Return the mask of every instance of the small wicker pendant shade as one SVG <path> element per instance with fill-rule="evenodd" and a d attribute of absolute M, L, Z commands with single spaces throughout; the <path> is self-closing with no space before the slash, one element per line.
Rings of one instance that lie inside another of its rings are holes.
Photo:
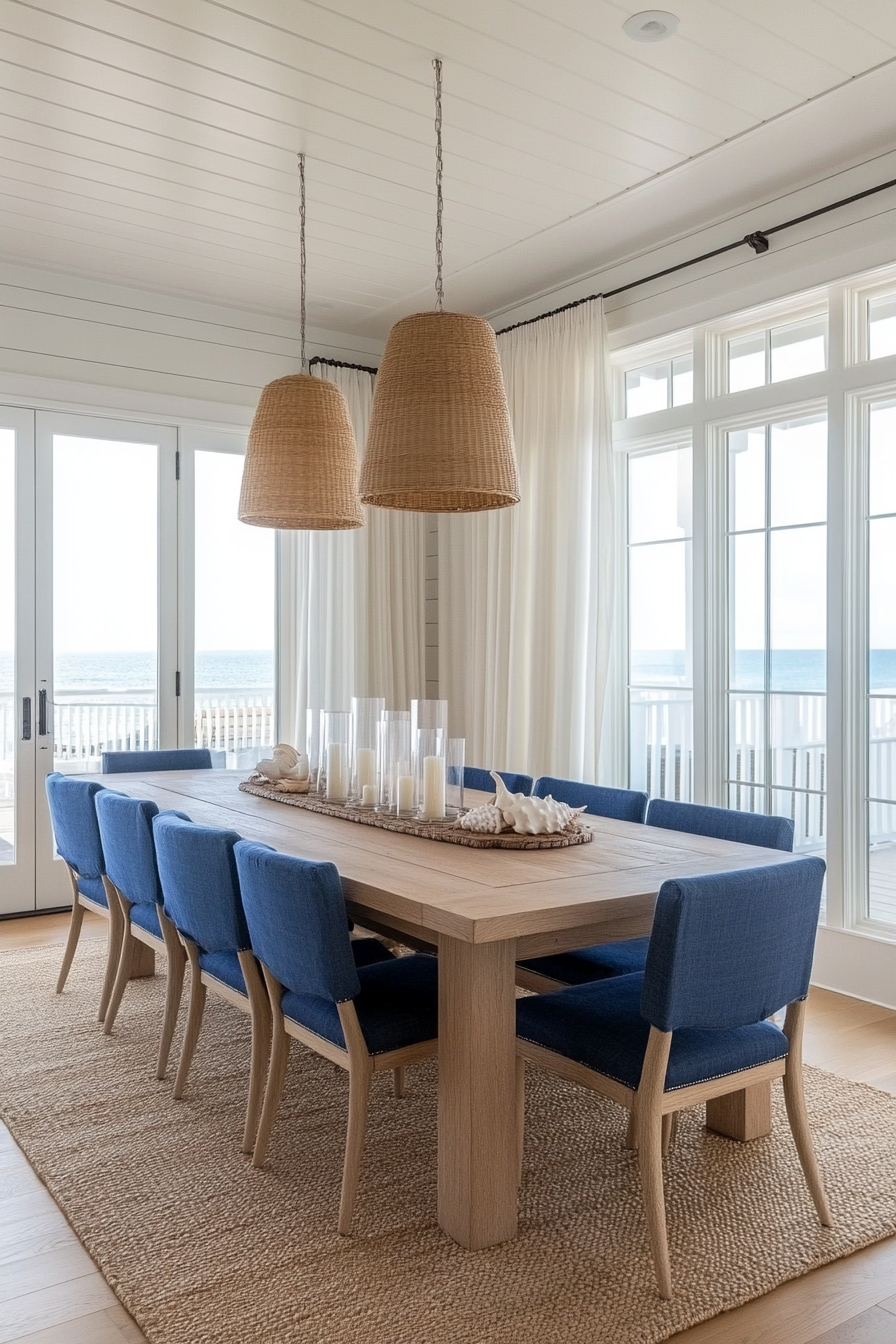
<path fill-rule="evenodd" d="M 392 327 L 378 373 L 360 481 L 361 502 L 378 507 L 421 512 L 473 512 L 510 506 L 520 501 L 519 481 L 507 402 L 494 332 L 485 320 L 476 316 L 438 311 L 407 316 Z"/>
<path fill-rule="evenodd" d="M 355 438 L 345 397 L 333 383 L 303 373 L 277 379 L 263 389 L 251 428 L 245 462 L 238 514 L 240 521 L 263 527 L 290 529 L 339 530 L 362 527 L 365 523 L 358 497 L 358 468 Z"/>

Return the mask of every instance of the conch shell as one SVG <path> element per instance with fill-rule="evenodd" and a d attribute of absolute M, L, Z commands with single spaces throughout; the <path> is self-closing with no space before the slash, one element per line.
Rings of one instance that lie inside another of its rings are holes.
<path fill-rule="evenodd" d="M 511 794 L 500 775 L 495 772 L 490 772 L 496 785 L 495 807 L 502 812 L 505 823 L 519 834 L 551 834 L 561 832 L 575 824 L 577 816 L 586 811 L 585 807 L 575 809 L 562 802 L 557 802 L 549 795 L 543 799 L 522 794 Z"/>
<path fill-rule="evenodd" d="M 260 760 L 255 768 L 256 772 L 271 781 L 290 780 L 301 782 L 309 780 L 309 759 L 287 743 L 279 743 L 273 749 L 272 757 Z"/>
<path fill-rule="evenodd" d="M 487 804 L 472 809 L 459 818 L 456 825 L 460 828 L 476 832 L 497 834 L 507 828 L 502 810 L 493 804 Z"/>

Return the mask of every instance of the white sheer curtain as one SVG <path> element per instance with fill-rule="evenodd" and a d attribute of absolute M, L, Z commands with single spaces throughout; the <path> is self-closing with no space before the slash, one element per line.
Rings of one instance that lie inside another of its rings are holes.
<path fill-rule="evenodd" d="M 297 569 L 296 674 L 296 733 L 303 745 L 307 709 L 349 709 L 351 696 L 384 695 L 388 707 L 405 708 L 411 698 L 425 695 L 424 661 L 425 516 L 372 509 L 365 511 L 366 527 L 346 532 L 300 532 L 296 534 Z M 313 366 L 312 373 L 333 381 L 346 396 L 360 454 L 366 439 L 373 394 L 373 375 L 363 370 L 324 364 Z"/>
<path fill-rule="evenodd" d="M 440 694 L 448 699 L 452 733 L 465 736 L 467 763 L 593 781 L 597 779 L 601 723 L 612 624 L 614 553 L 613 481 L 602 303 L 599 299 L 498 337 L 521 475 L 521 503 L 514 508 L 474 515 L 441 517 L 439 533 Z"/>

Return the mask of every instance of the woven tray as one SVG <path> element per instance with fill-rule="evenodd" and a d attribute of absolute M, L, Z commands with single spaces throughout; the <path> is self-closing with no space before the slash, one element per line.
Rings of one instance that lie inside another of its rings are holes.
<path fill-rule="evenodd" d="M 511 832 L 496 835 L 471 832 L 448 825 L 403 818 L 366 809 L 337 804 L 308 794 L 283 793 L 269 787 L 244 781 L 239 784 L 239 789 L 249 794 L 313 812 L 408 835 L 480 849 L 498 848 L 520 850 L 556 849 L 592 842 L 593 831 L 577 826 L 559 833 L 540 835 L 521 835 Z"/>

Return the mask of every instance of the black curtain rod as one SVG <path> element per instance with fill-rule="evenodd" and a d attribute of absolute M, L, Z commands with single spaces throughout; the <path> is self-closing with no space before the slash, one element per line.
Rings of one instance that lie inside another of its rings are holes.
<path fill-rule="evenodd" d="M 378 371 L 376 368 L 314 355 L 309 362 L 309 368 L 317 364 L 350 369 L 366 372 L 372 375 L 376 375 Z"/>
<path fill-rule="evenodd" d="M 650 282 L 696 265 L 707 260 L 744 246 L 750 246 L 758 256 L 769 250 L 768 238 L 772 235 L 896 186 L 896 178 L 888 181 L 774 226 L 747 235 L 741 239 L 605 292 L 599 292 L 568 303 L 539 315 L 513 324 L 497 331 L 498 336 L 554 316 L 600 298 L 609 298 Z"/>

